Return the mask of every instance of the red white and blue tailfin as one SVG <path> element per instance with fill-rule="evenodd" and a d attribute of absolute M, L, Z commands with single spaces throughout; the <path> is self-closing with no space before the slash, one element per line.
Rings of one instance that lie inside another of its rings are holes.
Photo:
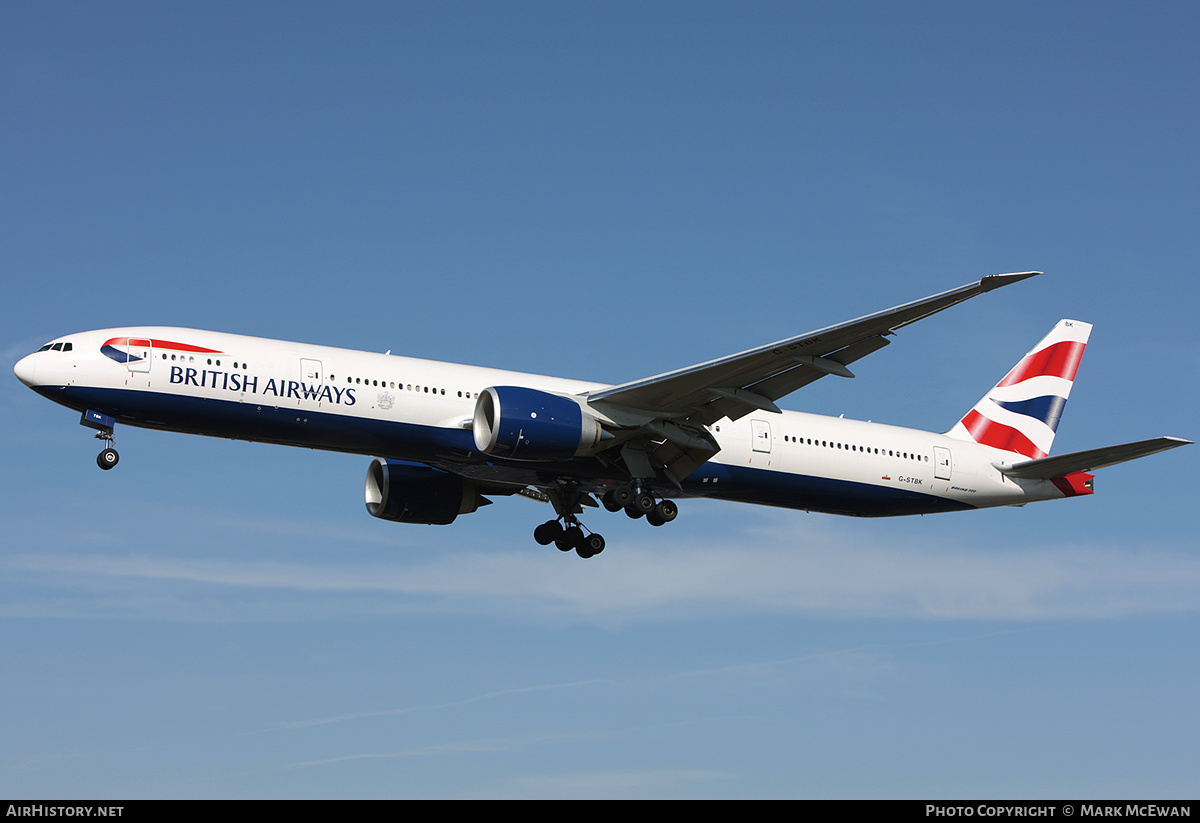
<path fill-rule="evenodd" d="M 1032 459 L 1043 458 L 1049 453 L 1060 417 L 1068 397 L 1092 327 L 1089 323 L 1064 319 L 1042 340 L 946 434 L 950 437 L 1017 453 Z"/>

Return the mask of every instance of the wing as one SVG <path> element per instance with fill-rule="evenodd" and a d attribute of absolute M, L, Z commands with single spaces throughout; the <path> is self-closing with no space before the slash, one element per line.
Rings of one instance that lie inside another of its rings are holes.
<path fill-rule="evenodd" d="M 885 337 L 898 329 L 985 292 L 1040 274 L 1040 272 L 990 275 L 977 282 L 867 316 L 701 364 L 606 389 L 589 395 L 588 402 L 598 409 L 617 407 L 652 414 L 655 418 L 685 419 L 706 425 L 727 416 L 734 420 L 754 410 L 780 412 L 774 401 L 826 375 L 853 376 L 846 365 L 889 344 Z"/>
<path fill-rule="evenodd" d="M 588 404 L 621 426 L 631 427 L 644 436 L 646 454 L 676 483 L 720 449 L 704 427 L 728 416 L 732 421 L 754 411 L 780 412 L 774 401 L 826 375 L 853 377 L 847 365 L 889 344 L 886 338 L 899 329 L 975 296 L 1041 274 L 1033 272 L 988 275 L 977 282 L 870 315 L 701 364 L 601 390 L 587 396 Z M 621 450 L 633 477 L 645 477 L 650 466 L 642 462 L 637 443 L 628 444 Z"/>

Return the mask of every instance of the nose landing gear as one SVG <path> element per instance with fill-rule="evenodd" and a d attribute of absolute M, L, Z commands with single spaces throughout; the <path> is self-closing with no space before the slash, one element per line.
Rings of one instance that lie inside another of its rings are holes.
<path fill-rule="evenodd" d="M 97 465 L 103 470 L 109 470 L 116 466 L 120 458 L 114 447 L 114 434 L 115 418 L 89 409 L 83 412 L 80 423 L 82 425 L 96 430 L 95 438 L 104 441 L 105 447 L 96 458 Z"/>

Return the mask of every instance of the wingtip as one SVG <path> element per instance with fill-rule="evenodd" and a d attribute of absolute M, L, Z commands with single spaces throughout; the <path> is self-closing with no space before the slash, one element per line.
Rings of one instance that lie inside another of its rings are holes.
<path fill-rule="evenodd" d="M 982 278 L 979 283 L 983 290 L 988 291 L 998 288 L 1033 277 L 1042 275 L 1044 272 L 1034 271 L 1027 272 L 1009 273 L 989 275 Z"/>

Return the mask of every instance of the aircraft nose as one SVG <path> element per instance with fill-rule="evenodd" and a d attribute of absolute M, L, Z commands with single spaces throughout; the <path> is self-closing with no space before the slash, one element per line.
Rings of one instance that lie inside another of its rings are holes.
<path fill-rule="evenodd" d="M 36 378 L 36 364 L 37 360 L 35 356 L 31 354 L 18 361 L 14 366 L 13 371 L 17 378 L 25 385 L 31 387 L 35 384 Z"/>

